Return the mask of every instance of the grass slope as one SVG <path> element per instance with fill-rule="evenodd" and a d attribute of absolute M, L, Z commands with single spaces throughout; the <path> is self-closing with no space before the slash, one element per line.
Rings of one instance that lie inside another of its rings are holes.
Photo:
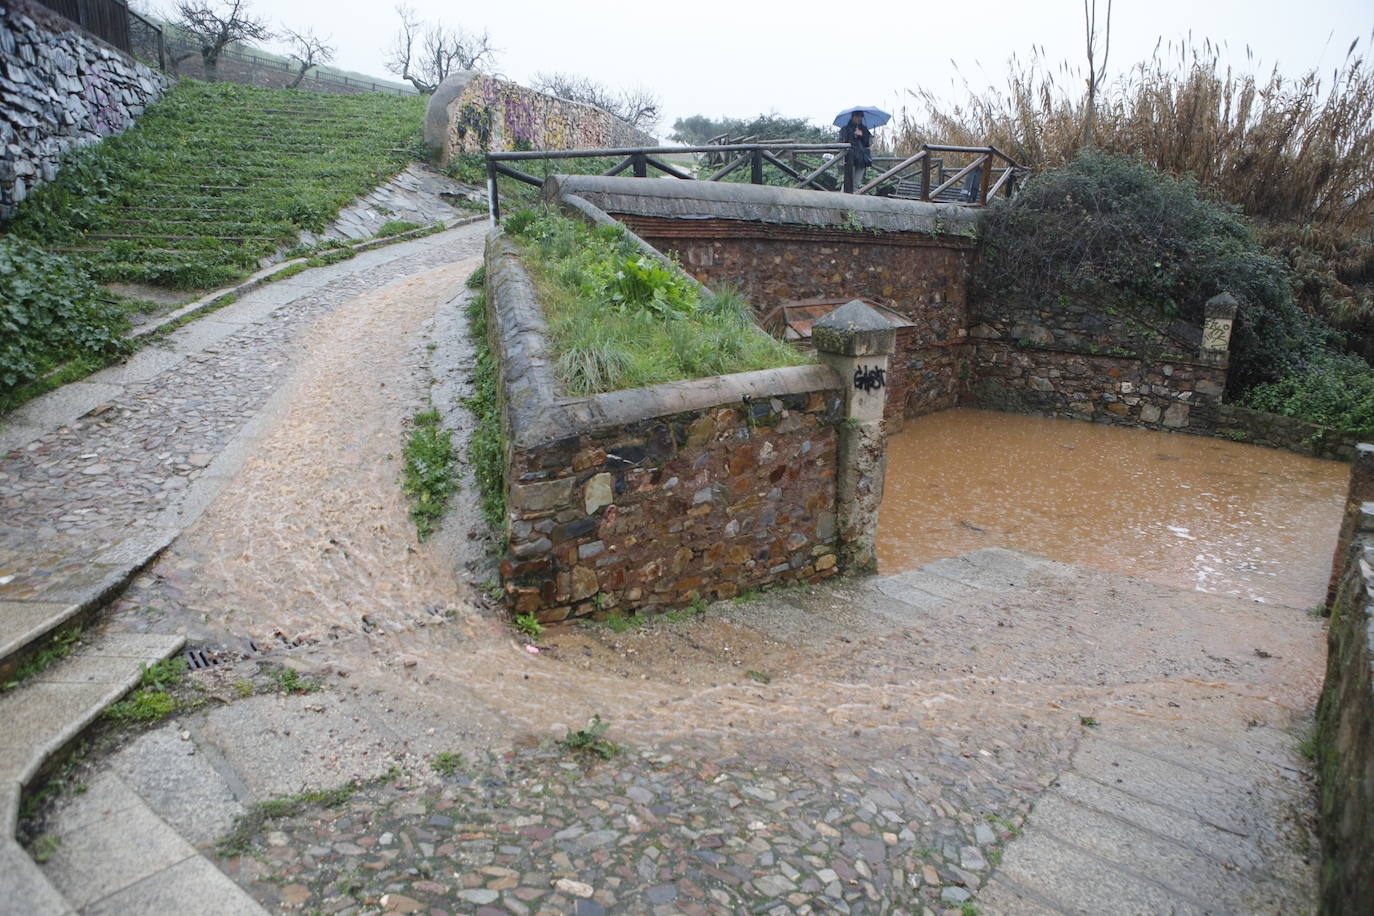
<path fill-rule="evenodd" d="M 339 209 L 399 171 L 418 148 L 425 98 L 384 95 L 329 95 L 184 80 L 126 132 L 69 156 L 56 180 L 27 200 L 8 229 L 14 234 L 73 257 L 99 281 L 132 281 L 180 289 L 198 289 L 223 285 L 248 275 L 263 257 L 293 243 L 302 229 L 322 231 Z"/>

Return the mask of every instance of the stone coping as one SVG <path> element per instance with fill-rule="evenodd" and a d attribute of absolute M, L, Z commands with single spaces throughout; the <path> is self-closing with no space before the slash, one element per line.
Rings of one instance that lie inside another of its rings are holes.
<path fill-rule="evenodd" d="M 510 441 L 518 448 L 529 448 L 571 436 L 586 434 L 654 418 L 764 398 L 842 388 L 840 381 L 831 369 L 820 365 L 786 367 L 674 382 L 583 397 L 569 397 L 559 394 L 547 345 L 547 329 L 532 281 L 520 258 L 518 248 L 497 229 L 488 234 L 486 251 L 488 310 L 493 322 L 492 344 L 498 355 Z"/>
<path fill-rule="evenodd" d="M 740 183 L 578 175 L 552 175 L 543 183 L 545 200 L 562 201 L 569 195 L 577 196 L 607 212 L 640 216 L 685 219 L 717 218 L 819 227 L 854 227 L 891 232 L 910 232 L 931 235 L 964 235 L 973 233 L 978 217 L 972 208 L 949 204 Z"/>

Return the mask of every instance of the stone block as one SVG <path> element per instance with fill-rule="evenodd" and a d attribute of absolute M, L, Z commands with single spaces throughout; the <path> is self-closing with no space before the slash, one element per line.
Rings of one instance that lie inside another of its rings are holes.
<path fill-rule="evenodd" d="M 529 512 L 548 511 L 565 506 L 570 502 L 574 484 L 572 479 L 559 480 L 524 484 L 512 484 L 510 488 L 510 504 L 513 509 Z"/>

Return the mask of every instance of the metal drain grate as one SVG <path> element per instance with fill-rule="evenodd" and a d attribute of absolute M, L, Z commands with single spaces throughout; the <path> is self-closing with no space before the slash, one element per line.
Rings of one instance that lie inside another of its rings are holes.
<path fill-rule="evenodd" d="M 219 652 L 208 648 L 192 648 L 184 653 L 188 668 L 192 670 L 206 669 L 220 665 L 223 660 Z"/>

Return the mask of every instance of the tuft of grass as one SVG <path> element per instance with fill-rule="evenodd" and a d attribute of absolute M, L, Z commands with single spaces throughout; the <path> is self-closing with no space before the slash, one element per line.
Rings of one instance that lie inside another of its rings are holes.
<path fill-rule="evenodd" d="M 273 671 L 269 675 L 278 691 L 287 694 L 303 694 L 310 693 L 320 690 L 323 685 L 319 679 L 303 676 L 293 668 L 283 666 Z"/>
<path fill-rule="evenodd" d="M 771 676 L 764 672 L 752 669 L 746 671 L 746 676 L 758 683 L 763 684 L 769 684 L 771 681 Z"/>
<path fill-rule="evenodd" d="M 35 862 L 41 865 L 46 863 L 55 855 L 61 844 L 61 838 L 50 834 L 43 834 L 36 838 L 31 847 L 31 854 Z"/>
<path fill-rule="evenodd" d="M 185 658 L 173 657 L 153 664 L 141 666 L 142 672 L 138 685 L 129 697 L 107 708 L 104 715 L 111 720 L 120 724 L 149 724 L 162 720 L 184 705 L 168 691 L 184 683 L 187 666 Z"/>
<path fill-rule="evenodd" d="M 41 673 L 60 661 L 70 656 L 79 642 L 81 634 L 80 629 L 70 629 L 62 632 L 51 638 L 46 645 L 16 669 L 11 678 L 0 685 L 0 694 L 16 688 L 29 679 Z"/>
<path fill-rule="evenodd" d="M 557 742 L 569 752 L 588 752 L 608 760 L 622 752 L 623 748 L 619 745 L 604 739 L 604 735 L 610 725 L 595 714 L 587 727 L 575 731 L 569 730 L 564 738 Z"/>
<path fill-rule="evenodd" d="M 416 525 L 419 539 L 423 542 L 432 534 L 445 511 L 449 499 L 457 486 L 455 470 L 456 459 L 448 433 L 441 426 L 438 411 L 431 409 L 415 414 L 412 431 L 403 451 L 405 463 L 402 476 L 402 490 L 413 502 L 410 514 Z"/>
<path fill-rule="evenodd" d="M 216 851 L 222 857 L 245 854 L 252 848 L 254 838 L 269 821 L 295 816 L 310 807 L 315 806 L 337 808 L 347 803 L 355 794 L 368 785 L 357 781 L 352 781 L 342 786 L 327 790 L 312 790 L 288 796 L 278 796 L 256 804 L 236 820 L 233 828 L 216 842 Z M 376 783 L 387 780 L 389 776 L 372 782 Z"/>
<path fill-rule="evenodd" d="M 1081 726 L 1085 728 L 1094 728 L 1098 727 L 1100 723 L 1095 717 L 1091 716 L 1080 715 L 1078 718 Z"/>
<path fill-rule="evenodd" d="M 531 612 L 524 614 L 515 616 L 513 622 L 515 628 L 524 634 L 530 637 L 537 637 L 545 631 L 546 627 L 539 622 L 535 614 Z"/>
<path fill-rule="evenodd" d="M 615 611 L 601 622 L 614 633 L 623 633 L 643 627 L 646 619 L 636 615 L 628 615 Z"/>
<path fill-rule="evenodd" d="M 479 290 L 483 288 L 485 283 L 486 271 L 485 263 L 477 267 L 468 277 L 466 281 L 466 288 L 473 290 Z"/>
<path fill-rule="evenodd" d="M 411 221 L 399 220 L 389 220 L 382 225 L 375 234 L 375 237 L 380 238 L 399 234 L 425 228 L 420 224 Z"/>
<path fill-rule="evenodd" d="M 441 752 L 436 754 L 430 765 L 434 772 L 445 778 L 452 777 L 462 765 L 463 759 L 461 754 L 452 752 Z"/>

